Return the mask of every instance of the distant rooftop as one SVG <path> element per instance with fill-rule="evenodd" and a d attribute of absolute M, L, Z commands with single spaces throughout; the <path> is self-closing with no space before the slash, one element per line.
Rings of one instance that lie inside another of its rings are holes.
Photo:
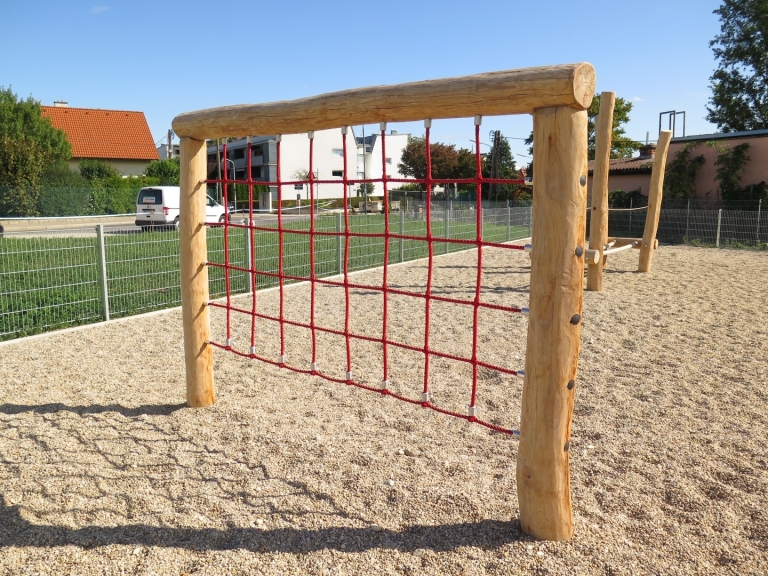
<path fill-rule="evenodd" d="M 41 106 L 42 116 L 50 119 L 53 126 L 63 131 L 71 145 L 73 158 L 152 160 L 160 159 L 143 112 L 95 109 L 79 108 L 71 108 L 59 100 L 54 106 Z"/>

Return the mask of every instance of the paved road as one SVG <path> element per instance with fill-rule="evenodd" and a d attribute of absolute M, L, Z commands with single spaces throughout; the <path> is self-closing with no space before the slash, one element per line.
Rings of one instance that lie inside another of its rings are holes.
<path fill-rule="evenodd" d="M 140 233 L 141 229 L 135 225 L 135 216 L 128 216 L 113 216 L 70 218 L 35 218 L 13 219 L 0 219 L 0 224 L 3 228 L 6 237 L 16 236 L 31 237 L 82 237 L 95 236 L 95 230 L 98 223 L 103 225 L 107 234 L 127 234 Z M 254 215 L 254 220 L 257 226 L 277 226 L 277 214 L 260 213 Z M 308 215 L 288 214 L 283 214 L 283 223 L 308 218 Z M 236 213 L 232 215 L 232 222 L 243 224 L 247 222 L 247 214 Z"/>

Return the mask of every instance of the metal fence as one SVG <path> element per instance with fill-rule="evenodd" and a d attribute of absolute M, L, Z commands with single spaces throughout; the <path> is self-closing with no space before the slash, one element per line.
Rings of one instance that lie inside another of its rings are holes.
<path fill-rule="evenodd" d="M 685 243 L 718 247 L 751 248 L 768 249 L 768 215 L 760 209 L 755 211 L 745 211 L 714 209 L 716 210 L 670 209 L 663 208 L 660 212 L 659 224 L 657 236 L 660 242 L 671 243 Z M 645 224 L 647 208 L 636 210 L 609 210 L 609 235 L 620 237 L 642 237 Z"/>
<path fill-rule="evenodd" d="M 115 227 L 98 226 L 89 228 L 5 233 L 0 240 L 0 341 L 60 328 L 99 321 L 180 305 L 179 234 L 173 231 L 142 232 L 133 226 Z M 662 208 L 658 233 L 659 241 L 723 247 L 768 249 L 768 218 L 760 211 L 691 210 Z M 390 231 L 408 236 L 425 236 L 425 241 L 390 239 L 389 258 L 391 265 L 428 256 L 426 205 L 414 202 L 407 211 L 390 213 Z M 531 236 L 532 208 L 484 203 L 482 226 L 483 239 L 497 243 Z M 315 221 L 316 230 L 335 234 L 315 238 L 316 273 L 321 277 L 343 273 L 344 251 L 343 214 L 319 215 Z M 476 211 L 473 203 L 439 202 L 430 206 L 432 238 L 471 239 L 476 237 Z M 307 231 L 310 219 L 297 216 L 285 222 L 283 245 L 285 274 L 300 277 L 309 277 L 309 240 L 306 234 L 290 233 L 294 230 Z M 350 239 L 349 270 L 360 270 L 384 265 L 384 239 L 379 237 L 354 237 Z M 609 234 L 613 236 L 641 237 L 645 222 L 645 210 L 609 212 Z M 278 266 L 278 234 L 276 229 L 257 232 L 255 249 L 258 270 L 276 273 Z M 228 237 L 230 263 L 250 269 L 250 238 L 247 229 L 230 228 Z M 349 216 L 351 231 L 383 233 L 384 214 L 358 214 Z M 224 262 L 224 231 L 220 227 L 208 230 L 209 261 Z M 225 295 L 225 277 L 221 267 L 209 267 L 211 298 Z M 232 293 L 247 293 L 250 289 L 250 275 L 232 271 L 230 279 Z M 471 245 L 436 242 L 432 251 L 437 255 L 468 249 Z M 270 276 L 258 275 L 257 289 L 269 287 L 277 281 Z M 258 226 L 276 226 L 275 216 L 259 219 Z"/>
<path fill-rule="evenodd" d="M 142 232 L 134 226 L 100 226 L 74 229 L 6 232 L 0 240 L 0 341 L 65 327 L 101 321 L 176 306 L 181 303 L 178 233 L 170 230 Z M 391 265 L 428 256 L 426 213 L 423 207 L 407 212 L 390 213 L 390 230 L 394 233 L 425 237 L 425 241 L 390 239 L 389 260 Z M 318 231 L 338 233 L 315 238 L 315 270 L 320 277 L 343 273 L 344 251 L 343 214 L 330 213 L 318 216 L 314 225 Z M 483 236 L 487 241 L 502 242 L 530 236 L 531 212 L 530 207 L 516 208 L 500 204 L 483 209 Z M 476 237 L 476 214 L 473 206 L 444 204 L 432 207 L 430 226 L 433 238 L 472 239 Z M 290 233 L 294 230 L 306 231 L 309 227 L 309 217 L 294 217 L 284 222 L 283 248 L 285 273 L 296 277 L 309 277 L 309 240 L 306 234 Z M 349 253 L 349 270 L 359 270 L 381 266 L 384 262 L 384 239 L 380 237 L 351 237 Z M 278 272 L 278 233 L 275 229 L 255 233 L 257 269 L 273 273 Z M 229 261 L 236 266 L 250 268 L 250 237 L 247 229 L 229 228 Z M 351 231 L 384 233 L 384 214 L 350 214 Z M 208 253 L 210 262 L 224 262 L 224 232 L 221 227 L 208 230 Z M 225 277 L 222 268 L 211 266 L 209 270 L 210 294 L 213 299 L 225 295 Z M 231 292 L 244 294 L 250 290 L 249 274 L 233 271 L 230 275 Z M 439 254 L 468 249 L 472 245 L 441 243 L 434 244 L 434 254 Z M 257 289 L 269 287 L 277 281 L 273 277 L 258 275 Z M 258 225 L 276 228 L 276 217 L 261 216 Z"/>

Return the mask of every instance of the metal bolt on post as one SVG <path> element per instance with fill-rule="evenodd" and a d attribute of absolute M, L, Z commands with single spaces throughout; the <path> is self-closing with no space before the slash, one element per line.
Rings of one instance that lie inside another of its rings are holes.
<path fill-rule="evenodd" d="M 105 321 L 110 320 L 109 300 L 108 291 L 107 273 L 105 244 L 103 228 L 103 224 L 96 225 L 99 283 L 101 295 L 102 309 L 102 314 Z"/>
<path fill-rule="evenodd" d="M 337 247 L 336 254 L 336 269 L 338 274 L 342 274 L 343 250 L 342 232 L 343 228 L 343 216 L 341 213 L 337 213 L 336 216 Z"/>
<path fill-rule="evenodd" d="M 721 221 L 722 213 L 722 209 L 719 209 L 718 212 L 717 224 L 716 239 L 716 247 L 718 247 L 719 249 L 720 243 Z"/>

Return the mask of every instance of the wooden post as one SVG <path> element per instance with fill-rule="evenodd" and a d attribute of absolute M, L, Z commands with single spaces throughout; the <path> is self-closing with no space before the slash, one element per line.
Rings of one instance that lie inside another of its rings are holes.
<path fill-rule="evenodd" d="M 664 177 L 669 146 L 672 135 L 672 131 L 662 131 L 659 136 L 652 171 L 649 193 L 648 206 L 645 226 L 640 251 L 638 271 L 643 272 L 650 272 L 654 250 L 654 244 L 657 232 L 662 198 Z"/>
<path fill-rule="evenodd" d="M 592 208 L 590 225 L 589 244 L 590 249 L 602 251 L 607 240 L 608 230 L 608 181 L 615 98 L 615 92 L 601 92 L 600 109 L 596 120 L 595 133 L 595 157 L 592 186 Z M 587 285 L 587 291 L 602 291 L 603 285 L 604 258 L 599 258 L 597 264 L 590 264 L 588 268 Z"/>
<path fill-rule="evenodd" d="M 576 255 L 584 253 L 587 186 L 587 113 L 567 107 L 548 107 L 534 111 L 534 164 L 535 204 L 533 230 L 528 334 L 520 428 L 521 434 L 517 462 L 517 482 L 521 528 L 527 533 L 542 539 L 563 541 L 572 538 L 573 526 L 570 490 L 569 445 L 581 330 L 584 258 Z"/>
<path fill-rule="evenodd" d="M 208 303 L 209 295 L 205 218 L 206 196 L 206 149 L 204 141 L 183 137 L 180 142 L 180 243 L 181 289 L 187 393 L 187 402 L 190 407 L 204 407 L 215 403 L 213 384 L 213 358 L 210 343 L 210 328 Z"/>

